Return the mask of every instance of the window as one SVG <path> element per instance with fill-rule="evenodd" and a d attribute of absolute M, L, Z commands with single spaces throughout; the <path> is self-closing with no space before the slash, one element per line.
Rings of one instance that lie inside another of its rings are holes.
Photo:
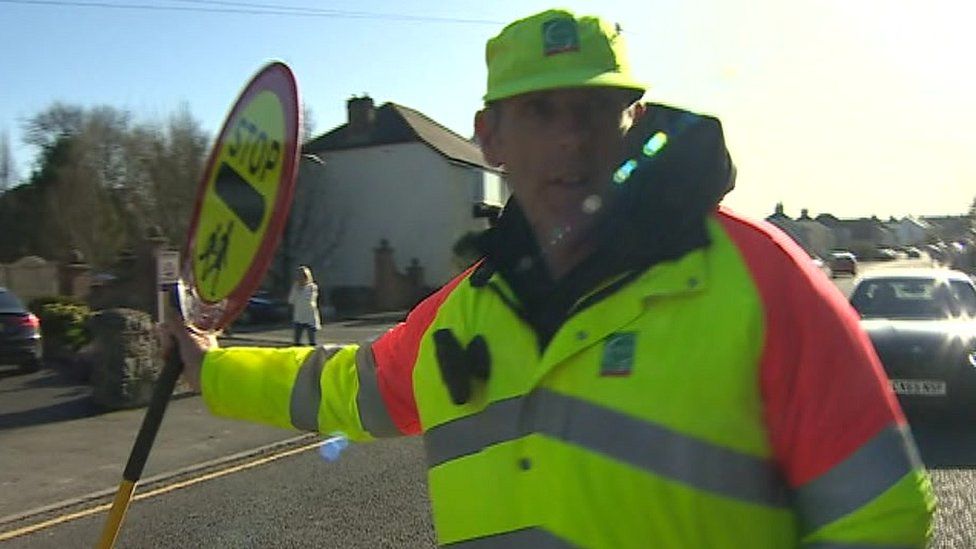
<path fill-rule="evenodd" d="M 880 278 L 865 281 L 857 287 L 851 298 L 851 303 L 863 318 L 945 319 L 963 316 L 976 316 L 976 292 L 972 284 L 957 280 L 950 281 L 932 278 Z"/>

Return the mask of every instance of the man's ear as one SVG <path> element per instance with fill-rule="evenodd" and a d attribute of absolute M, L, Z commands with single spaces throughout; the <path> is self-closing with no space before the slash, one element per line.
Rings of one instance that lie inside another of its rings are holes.
<path fill-rule="evenodd" d="M 646 103 L 642 101 L 637 101 L 630 106 L 631 114 L 633 124 L 636 124 L 643 119 L 645 115 L 647 115 L 651 107 Z"/>
<path fill-rule="evenodd" d="M 480 145 L 485 161 L 490 165 L 496 167 L 501 166 L 502 162 L 499 156 L 499 152 L 497 142 L 498 112 L 490 112 L 487 108 L 479 111 L 475 114 L 474 124 L 475 134 Z"/>

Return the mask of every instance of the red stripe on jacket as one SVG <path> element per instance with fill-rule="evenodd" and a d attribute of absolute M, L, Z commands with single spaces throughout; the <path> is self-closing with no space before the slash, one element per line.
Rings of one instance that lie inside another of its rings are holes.
<path fill-rule="evenodd" d="M 760 367 L 761 392 L 764 400 L 764 414 L 772 448 L 790 485 L 796 487 L 816 478 L 849 456 L 888 425 L 905 423 L 904 417 L 888 384 L 879 360 L 868 338 L 859 325 L 859 317 L 835 286 L 814 267 L 808 255 L 787 235 L 769 223 L 749 221 L 721 207 L 717 217 L 744 257 L 761 297 L 765 321 L 765 339 Z"/>
<path fill-rule="evenodd" d="M 442 303 L 458 284 L 467 277 L 475 267 L 473 266 L 449 282 L 414 308 L 408 315 L 405 321 L 390 329 L 376 340 L 371 346 L 375 362 L 379 389 L 391 418 L 400 431 L 406 435 L 415 435 L 421 432 L 419 416 L 414 396 L 412 376 L 422 338 L 433 321 Z"/>

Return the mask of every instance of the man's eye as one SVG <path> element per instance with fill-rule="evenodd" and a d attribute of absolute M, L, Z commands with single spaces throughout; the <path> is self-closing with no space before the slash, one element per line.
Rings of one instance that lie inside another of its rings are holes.
<path fill-rule="evenodd" d="M 613 113 L 623 110 L 620 104 L 620 102 L 608 97 L 600 97 L 593 100 L 590 105 L 590 110 L 595 113 L 604 114 Z"/>
<path fill-rule="evenodd" d="M 529 102 L 529 107 L 530 113 L 541 118 L 551 118 L 553 110 L 551 105 L 546 100 L 537 99 Z"/>

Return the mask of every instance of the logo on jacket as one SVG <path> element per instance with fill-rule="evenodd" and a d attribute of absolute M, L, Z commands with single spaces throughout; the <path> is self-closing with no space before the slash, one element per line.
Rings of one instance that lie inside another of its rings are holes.
<path fill-rule="evenodd" d="M 606 341 L 601 362 L 600 376 L 627 376 L 631 374 L 633 368 L 636 337 L 636 332 L 619 332 L 610 335 Z"/>

